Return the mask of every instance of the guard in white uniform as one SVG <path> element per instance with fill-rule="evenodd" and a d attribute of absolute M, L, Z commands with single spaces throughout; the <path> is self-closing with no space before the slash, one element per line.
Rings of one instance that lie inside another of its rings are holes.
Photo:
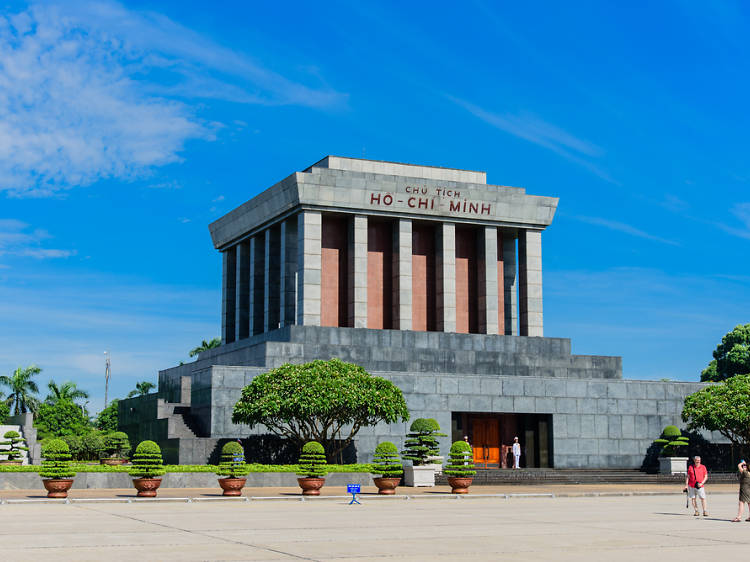
<path fill-rule="evenodd" d="M 512 452 L 514 459 L 514 469 L 520 469 L 520 464 L 521 448 L 518 437 L 514 437 L 514 442 L 512 446 Z"/>

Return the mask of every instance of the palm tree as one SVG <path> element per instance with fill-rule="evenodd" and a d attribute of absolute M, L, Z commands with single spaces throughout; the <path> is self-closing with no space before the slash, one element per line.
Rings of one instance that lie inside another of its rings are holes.
<path fill-rule="evenodd" d="M 195 348 L 189 352 L 189 356 L 193 357 L 206 350 L 216 348 L 221 345 L 221 338 L 214 338 L 208 342 L 203 339 L 201 345 Z"/>
<path fill-rule="evenodd" d="M 14 407 L 14 415 L 29 412 L 35 412 L 40 401 L 33 395 L 39 391 L 37 384 L 31 379 L 40 373 L 41 369 L 33 364 L 26 368 L 18 367 L 11 376 L 4 375 L 0 376 L 0 384 L 8 387 L 10 392 L 6 401 L 12 407 Z"/>
<path fill-rule="evenodd" d="M 67 400 L 73 402 L 78 399 L 89 399 L 89 393 L 83 390 L 77 388 L 76 382 L 68 381 L 59 386 L 51 379 L 48 384 L 49 393 L 45 400 L 46 404 L 55 405 L 58 401 Z"/>
<path fill-rule="evenodd" d="M 142 396 L 147 394 L 153 389 L 157 387 L 154 383 L 147 381 L 143 381 L 136 384 L 136 388 L 127 394 L 127 398 L 131 398 L 135 396 Z"/>

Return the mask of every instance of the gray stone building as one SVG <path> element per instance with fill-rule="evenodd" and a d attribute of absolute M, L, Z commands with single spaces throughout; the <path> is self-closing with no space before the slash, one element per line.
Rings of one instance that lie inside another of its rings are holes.
<path fill-rule="evenodd" d="M 214 245 L 222 254 L 222 346 L 200 354 L 195 362 L 160 371 L 157 394 L 120 401 L 120 426 L 136 441 L 148 438 L 159 442 L 170 462 L 205 463 L 223 440 L 264 434 L 264 429 L 231 424 L 231 412 L 242 388 L 256 375 L 278 365 L 336 357 L 363 365 L 368 371 L 391 380 L 402 389 L 413 418 L 434 417 L 450 435 L 441 442 L 445 453 L 451 441 L 468 435 L 478 467 L 503 467 L 514 435 L 522 441 L 524 467 L 634 468 L 641 466 L 648 448 L 666 424 L 679 424 L 683 399 L 703 384 L 623 380 L 620 357 L 571 355 L 570 340 L 543 336 L 542 275 L 542 232 L 553 220 L 558 199 L 527 194 L 524 189 L 486 184 L 486 173 L 329 156 L 303 171 L 292 174 L 210 225 Z M 355 444 L 357 459 L 368 462 L 378 441 L 386 439 L 402 445 L 409 424 L 379 425 L 361 430 Z"/>

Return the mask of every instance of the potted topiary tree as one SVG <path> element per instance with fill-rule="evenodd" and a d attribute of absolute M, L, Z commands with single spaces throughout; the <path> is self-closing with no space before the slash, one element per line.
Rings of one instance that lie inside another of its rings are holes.
<path fill-rule="evenodd" d="M 73 483 L 73 478 L 76 473 L 72 470 L 70 461 L 71 457 L 70 451 L 66 442 L 60 439 L 52 439 L 44 443 L 42 451 L 43 462 L 39 473 L 43 481 L 44 487 L 48 492 L 47 497 L 52 498 L 66 498 Z"/>
<path fill-rule="evenodd" d="M 680 429 L 674 425 L 670 425 L 665 427 L 660 438 L 655 440 L 654 443 L 662 448 L 659 458 L 660 473 L 665 474 L 687 474 L 688 456 L 678 456 L 680 452 L 689 445 L 689 440 L 687 436 L 682 436 Z"/>
<path fill-rule="evenodd" d="M 129 470 L 129 474 L 134 477 L 133 482 L 134 486 L 138 491 L 137 496 L 142 497 L 155 497 L 158 489 L 161 483 L 161 477 L 165 472 L 160 447 L 153 441 L 147 440 L 141 442 L 137 447 L 133 459 L 133 467 Z"/>
<path fill-rule="evenodd" d="M 299 460 L 299 470 L 297 474 L 302 477 L 297 479 L 302 491 L 302 495 L 320 495 L 320 490 L 326 481 L 324 477 L 327 473 L 325 451 L 322 445 L 315 441 L 310 441 L 303 446 L 302 453 Z"/>
<path fill-rule="evenodd" d="M 224 477 L 217 479 L 223 491 L 223 496 L 240 496 L 242 488 L 246 485 L 246 480 L 245 476 L 249 473 L 249 468 L 245 461 L 243 448 L 239 442 L 231 441 L 222 446 L 221 457 L 221 461 L 216 471 L 216 475 Z"/>
<path fill-rule="evenodd" d="M 412 461 L 412 466 L 404 466 L 404 480 L 406 486 L 434 486 L 435 470 L 435 461 L 439 456 L 439 443 L 437 437 L 445 436 L 441 431 L 438 423 L 435 419 L 419 418 L 412 423 L 405 442 L 405 450 L 402 454 L 403 459 Z"/>
<path fill-rule="evenodd" d="M 3 436 L 6 441 L 0 441 L 0 446 L 8 446 L 8 449 L 0 449 L 0 457 L 5 456 L 5 460 L 0 460 L 0 464 L 5 465 L 21 465 L 23 462 L 23 451 L 27 451 L 30 449 L 25 446 L 25 441 L 16 430 L 8 430 Z"/>
<path fill-rule="evenodd" d="M 112 466 L 126 464 L 128 461 L 127 454 L 131 448 L 127 434 L 123 432 L 114 432 L 105 436 L 104 441 L 104 451 L 106 456 L 99 460 L 101 464 Z"/>
<path fill-rule="evenodd" d="M 448 464 L 443 471 L 448 477 L 448 481 L 452 489 L 452 493 L 459 494 L 466 494 L 476 472 L 473 462 L 473 452 L 471 447 L 466 441 L 455 441 L 451 447 L 450 452 L 450 459 Z"/>
<path fill-rule="evenodd" d="M 374 462 L 372 466 L 372 475 L 379 474 L 381 477 L 373 477 L 373 481 L 378 489 L 378 493 L 384 495 L 393 495 L 401 480 L 403 469 L 396 445 L 390 442 L 386 441 L 377 445 L 374 454 Z"/>

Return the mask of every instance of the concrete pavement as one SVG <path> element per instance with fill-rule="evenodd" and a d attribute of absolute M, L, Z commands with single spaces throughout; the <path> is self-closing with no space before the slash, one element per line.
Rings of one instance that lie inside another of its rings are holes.
<path fill-rule="evenodd" d="M 736 510 L 736 496 L 730 493 L 709 495 L 710 517 L 693 517 L 679 494 L 613 497 L 501 498 L 469 497 L 456 500 L 452 496 L 426 493 L 415 499 L 391 501 L 362 496 L 362 505 L 349 506 L 345 500 L 166 503 L 137 503 L 7 504 L 0 506 L 0 541 L 5 559 L 86 560 L 405 560 L 449 560 L 502 558 L 517 560 L 604 560 L 611 562 L 647 558 L 665 562 L 689 557 L 699 559 L 746 555 L 750 546 L 750 523 L 729 523 Z"/>

